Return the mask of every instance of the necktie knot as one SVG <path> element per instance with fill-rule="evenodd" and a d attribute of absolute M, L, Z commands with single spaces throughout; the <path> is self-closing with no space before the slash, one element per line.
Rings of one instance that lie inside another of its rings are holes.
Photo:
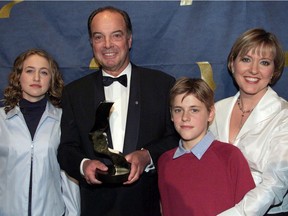
<path fill-rule="evenodd" d="M 114 81 L 118 81 L 120 83 L 124 86 L 127 87 L 127 75 L 123 75 L 119 77 L 115 77 L 103 76 L 103 85 L 106 86 L 110 86 Z"/>

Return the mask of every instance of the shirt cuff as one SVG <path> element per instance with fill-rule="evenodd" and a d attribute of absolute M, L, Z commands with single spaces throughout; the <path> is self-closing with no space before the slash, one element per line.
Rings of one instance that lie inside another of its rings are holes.
<path fill-rule="evenodd" d="M 241 214 L 237 211 L 235 207 L 233 207 L 217 215 L 218 216 L 241 216 Z"/>
<path fill-rule="evenodd" d="M 81 161 L 80 166 L 80 172 L 82 176 L 86 176 L 84 174 L 83 167 L 83 163 L 88 160 L 91 160 L 87 158 L 85 158 Z"/>
<path fill-rule="evenodd" d="M 148 152 L 150 159 L 150 164 L 147 165 L 145 169 L 145 172 L 148 172 L 155 169 L 155 167 L 152 159 L 149 151 L 143 148 L 140 149 L 142 150 L 146 150 Z"/>

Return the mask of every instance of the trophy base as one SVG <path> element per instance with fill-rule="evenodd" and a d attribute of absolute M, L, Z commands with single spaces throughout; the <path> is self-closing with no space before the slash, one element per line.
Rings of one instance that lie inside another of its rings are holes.
<path fill-rule="evenodd" d="M 104 183 L 113 184 L 121 184 L 127 181 L 130 173 L 130 169 L 122 167 L 116 167 L 116 168 L 112 165 L 108 165 L 108 171 L 106 171 L 96 170 L 96 178 L 102 182 Z"/>

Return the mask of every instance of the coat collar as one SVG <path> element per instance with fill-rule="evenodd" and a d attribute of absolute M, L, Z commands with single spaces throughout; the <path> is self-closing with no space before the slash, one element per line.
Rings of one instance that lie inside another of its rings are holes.
<path fill-rule="evenodd" d="M 267 119 L 270 118 L 280 112 L 283 107 L 283 102 L 282 104 L 280 99 L 279 101 L 279 97 L 275 91 L 273 91 L 269 86 L 268 89 L 264 96 L 262 97 L 256 106 L 243 126 L 240 131 L 238 135 L 239 137 L 246 133 L 248 131 L 253 128 L 258 124 Z M 239 97 L 239 92 L 238 95 Z M 236 99 L 237 100 L 238 96 Z"/>
<path fill-rule="evenodd" d="M 244 124 L 236 138 L 235 143 L 242 136 L 254 128 L 259 124 L 265 120 L 274 116 L 282 110 L 284 106 L 288 106 L 284 99 L 280 98 L 274 90 L 269 86 L 265 94 L 258 103 L 251 113 L 249 117 Z M 229 128 L 232 111 L 235 104 L 240 94 L 238 91 L 235 96 L 223 100 L 218 105 L 216 102 L 216 109 L 217 113 L 216 116 L 217 120 L 217 124 L 221 126 L 225 130 L 218 131 L 219 137 L 223 137 L 225 142 L 229 142 Z"/>
<path fill-rule="evenodd" d="M 53 106 L 48 100 L 45 110 L 41 119 L 48 117 L 52 118 L 58 121 L 62 120 L 61 119 L 61 116 L 62 112 L 59 112 L 60 109 Z M 19 106 L 18 105 L 13 108 L 13 109 L 8 112 L 6 116 L 6 120 L 10 119 L 17 115 L 24 119 L 23 115 L 20 110 Z"/>
<path fill-rule="evenodd" d="M 287 104 L 284 99 L 278 96 L 276 92 L 270 87 L 268 87 L 267 91 L 261 99 L 253 110 L 241 129 L 235 140 L 235 144 L 239 138 L 254 128 L 258 126 L 257 125 L 265 120 L 270 118 L 274 116 L 278 113 L 283 109 L 283 106 L 287 106 Z M 240 94 L 238 91 L 237 94 L 228 101 L 229 116 L 226 120 L 225 124 L 228 130 L 225 129 L 225 138 L 226 136 L 228 141 L 229 137 L 229 127 L 231 115 L 234 106 Z"/>

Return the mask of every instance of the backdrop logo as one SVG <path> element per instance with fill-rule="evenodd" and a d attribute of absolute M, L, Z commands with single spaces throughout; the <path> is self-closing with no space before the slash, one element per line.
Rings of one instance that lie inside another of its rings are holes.
<path fill-rule="evenodd" d="M 216 89 L 216 85 L 213 78 L 213 72 L 212 67 L 209 62 L 196 62 L 200 69 L 201 73 L 201 77 L 210 87 L 213 91 Z"/>
<path fill-rule="evenodd" d="M 92 58 L 89 65 L 89 69 L 97 69 L 95 70 L 99 69 L 100 64 L 99 66 L 98 62 L 95 61 L 95 58 Z"/>
<path fill-rule="evenodd" d="M 24 0 L 15 0 L 11 2 L 10 2 L 3 6 L 0 10 L 0 18 L 9 18 L 10 16 L 11 8 L 12 10 L 13 6 L 23 1 Z"/>

